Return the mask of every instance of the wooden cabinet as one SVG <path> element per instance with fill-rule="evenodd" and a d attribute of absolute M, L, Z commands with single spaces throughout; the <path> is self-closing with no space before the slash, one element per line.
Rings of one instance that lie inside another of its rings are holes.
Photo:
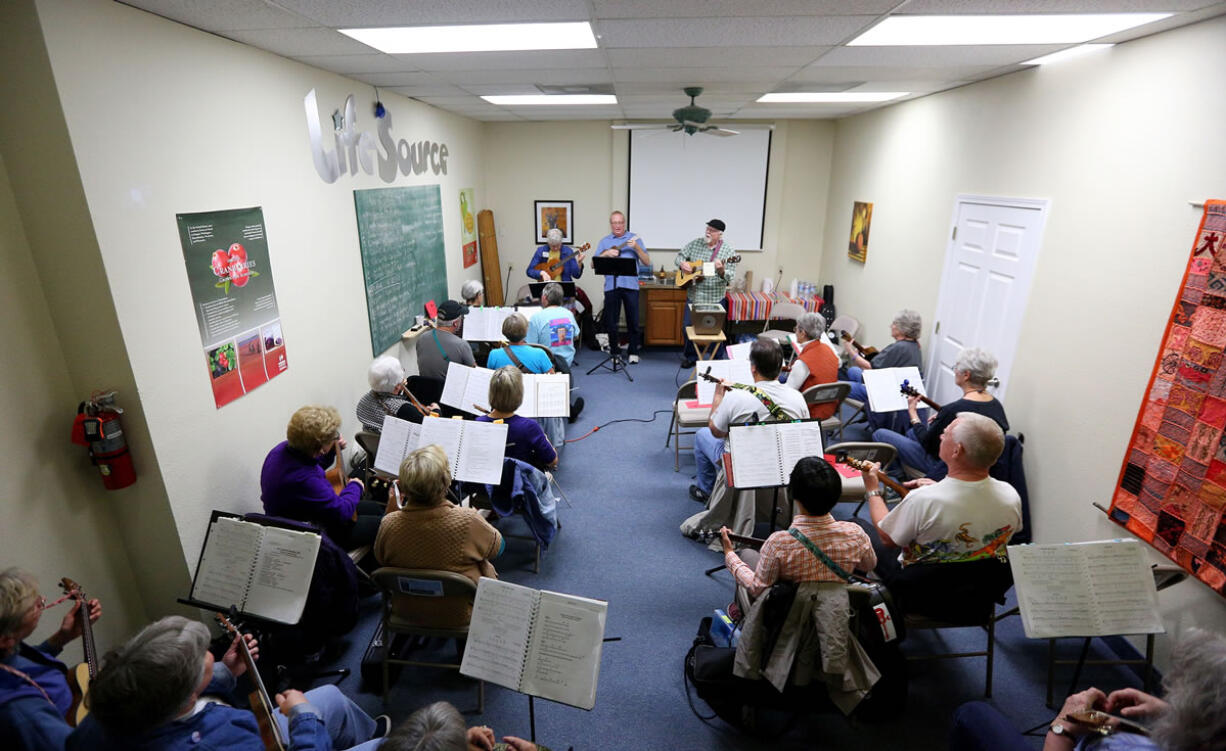
<path fill-rule="evenodd" d="M 686 291 L 669 285 L 665 286 L 645 285 L 643 289 L 643 319 L 645 327 L 644 342 L 645 346 L 680 346 L 683 342 L 683 330 L 682 323 L 684 310 L 686 303 Z"/>

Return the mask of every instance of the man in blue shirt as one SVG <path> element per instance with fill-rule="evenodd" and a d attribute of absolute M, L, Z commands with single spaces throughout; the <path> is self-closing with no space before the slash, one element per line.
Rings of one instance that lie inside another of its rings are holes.
<path fill-rule="evenodd" d="M 530 321 L 526 340 L 530 343 L 540 344 L 548 347 L 565 362 L 567 373 L 573 362 L 575 353 L 575 343 L 578 327 L 573 314 L 561 305 L 563 294 L 561 286 L 555 283 L 545 285 L 541 299 L 542 309 L 534 314 Z"/>
<path fill-rule="evenodd" d="M 43 611 L 47 606 L 45 598 L 39 595 L 37 582 L 30 573 L 12 567 L 0 573 L 0 748 L 16 751 L 62 751 L 72 729 L 64 718 L 73 704 L 73 696 L 67 681 L 68 668 L 55 658 L 66 644 L 81 635 L 82 627 L 77 615 L 81 606 L 78 600 L 64 617 L 58 630 L 36 648 L 22 641 L 37 629 Z M 88 603 L 91 624 L 100 617 L 101 607 L 96 598 Z"/>
<path fill-rule="evenodd" d="M 572 282 L 580 278 L 584 272 L 583 257 L 587 244 L 577 250 L 562 243 L 563 234 L 558 228 L 552 228 L 546 234 L 547 244 L 537 248 L 526 270 L 526 276 L 535 282 L 552 281 Z M 578 316 L 582 324 L 582 333 L 585 343 L 592 349 L 599 349 L 595 336 L 592 306 L 589 298 L 582 288 L 576 285 L 574 297 L 581 307 Z M 551 273 L 534 268 L 543 263 L 554 265 L 565 259 L 560 269 L 556 269 Z"/>
<path fill-rule="evenodd" d="M 639 363 L 638 299 L 639 291 L 637 276 L 606 276 L 604 288 L 604 314 L 603 327 L 608 332 L 610 353 L 615 355 L 620 354 L 618 327 L 620 308 L 624 306 L 629 340 L 629 364 Z M 646 251 L 645 244 L 639 236 L 626 233 L 626 216 L 620 211 L 614 211 L 610 216 L 611 233 L 599 242 L 596 249 L 597 255 L 613 258 L 618 257 L 636 257 L 641 265 L 650 266 L 651 261 Z"/>

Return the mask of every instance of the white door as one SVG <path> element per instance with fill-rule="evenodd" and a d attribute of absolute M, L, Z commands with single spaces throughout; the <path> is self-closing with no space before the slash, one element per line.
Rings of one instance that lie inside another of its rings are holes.
<path fill-rule="evenodd" d="M 944 404 L 961 397 L 961 391 L 954 383 L 953 366 L 963 348 L 977 346 L 993 354 L 1000 361 L 996 373 L 1000 383 L 993 394 L 1004 401 L 1046 217 L 1049 203 L 1044 199 L 1017 199 L 961 195 L 957 196 L 926 369 L 926 389 L 935 401 Z"/>

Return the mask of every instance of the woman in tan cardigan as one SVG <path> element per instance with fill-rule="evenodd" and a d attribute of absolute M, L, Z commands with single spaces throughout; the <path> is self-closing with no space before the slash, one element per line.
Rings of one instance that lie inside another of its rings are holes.
<path fill-rule="evenodd" d="M 398 485 L 405 503 L 402 509 L 388 513 L 381 523 L 374 545 L 374 555 L 381 566 L 444 570 L 464 574 L 475 582 L 482 576 L 497 578 L 497 572 L 489 560 L 500 555 L 504 547 L 502 536 L 474 509 L 457 506 L 446 498 L 451 479 L 447 456 L 438 445 L 428 445 L 409 454 L 400 465 Z M 438 613 L 440 622 L 467 623 L 472 610 L 466 603 L 462 613 L 453 608 Z"/>

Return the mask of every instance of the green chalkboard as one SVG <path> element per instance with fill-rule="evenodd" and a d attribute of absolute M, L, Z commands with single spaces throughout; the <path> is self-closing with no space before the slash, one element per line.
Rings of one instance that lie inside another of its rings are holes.
<path fill-rule="evenodd" d="M 416 315 L 422 313 L 425 302 L 434 300 L 440 303 L 447 299 L 446 269 L 440 187 L 435 185 L 395 188 L 355 190 L 354 194 L 373 355 L 378 355 L 399 341 L 402 333 L 413 325 Z"/>

